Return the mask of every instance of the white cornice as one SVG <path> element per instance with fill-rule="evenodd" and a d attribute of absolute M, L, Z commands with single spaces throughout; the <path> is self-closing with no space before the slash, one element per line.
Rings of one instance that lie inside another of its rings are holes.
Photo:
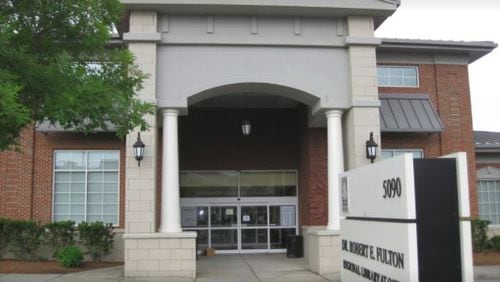
<path fill-rule="evenodd" d="M 408 52 L 422 54 L 446 54 L 463 55 L 468 58 L 468 63 L 471 63 L 489 53 L 498 46 L 496 43 L 489 41 L 456 41 L 434 40 L 406 39 L 386 38 L 382 38 L 382 44 L 377 47 L 377 52 Z"/>
<path fill-rule="evenodd" d="M 123 41 L 145 42 L 160 42 L 161 40 L 161 33 L 138 33 L 136 32 L 132 33 L 128 32 L 123 34 Z"/>
<path fill-rule="evenodd" d="M 179 13 L 247 14 L 264 15 L 296 15 L 319 16 L 336 16 L 359 15 L 382 17 L 390 16 L 396 9 L 398 5 L 397 1 L 385 0 L 358 0 L 354 1 L 350 0 L 120 0 L 128 9 L 135 10 L 155 10 L 160 12 Z"/>
<path fill-rule="evenodd" d="M 346 36 L 345 39 L 345 44 L 346 46 L 357 45 L 361 45 L 376 46 L 381 44 L 381 40 L 380 38 L 370 37 L 362 37 Z"/>

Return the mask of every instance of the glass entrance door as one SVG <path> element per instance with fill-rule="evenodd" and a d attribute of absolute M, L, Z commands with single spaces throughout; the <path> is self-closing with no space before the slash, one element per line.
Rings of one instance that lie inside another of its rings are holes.
<path fill-rule="evenodd" d="M 215 249 L 217 253 L 260 252 L 284 252 L 286 248 L 286 237 L 291 234 L 297 234 L 297 199 L 296 172 L 292 171 L 186 171 L 181 174 L 181 208 L 182 226 L 184 230 L 198 231 L 198 250 L 201 251 L 209 247 Z"/>
<path fill-rule="evenodd" d="M 210 206 L 210 217 L 211 221 L 210 230 L 210 244 L 211 248 L 218 250 L 238 250 L 238 207 L 235 205 L 229 205 L 225 206 Z"/>
<path fill-rule="evenodd" d="M 197 231 L 198 235 L 198 250 L 201 251 L 209 247 L 214 249 L 219 253 L 230 253 L 283 252 L 286 248 L 286 238 L 288 235 L 297 234 L 296 203 L 274 203 L 269 203 L 262 202 L 250 203 L 208 203 L 195 206 L 182 206 L 183 230 Z"/>
<path fill-rule="evenodd" d="M 240 221 L 241 225 L 240 230 L 241 243 L 240 252 L 259 252 L 265 250 L 270 252 L 284 250 L 286 247 L 286 239 L 288 235 L 294 235 L 297 233 L 296 222 L 296 205 L 292 204 L 287 204 L 281 205 L 277 203 L 253 204 L 240 204 Z"/>
<path fill-rule="evenodd" d="M 268 206 L 264 204 L 253 205 L 251 204 L 246 204 L 244 205 L 240 205 L 240 217 L 241 227 L 240 229 L 241 245 L 240 251 L 249 250 L 268 250 Z"/>

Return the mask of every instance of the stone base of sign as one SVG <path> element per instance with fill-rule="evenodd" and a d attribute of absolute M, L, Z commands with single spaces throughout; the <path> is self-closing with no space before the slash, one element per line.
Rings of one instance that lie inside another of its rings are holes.
<path fill-rule="evenodd" d="M 125 268 L 124 273 L 125 277 L 141 278 L 152 277 L 159 277 L 164 278 L 173 277 L 196 278 L 196 232 L 180 232 L 178 233 L 154 233 L 124 234 L 125 248 Z"/>
<path fill-rule="evenodd" d="M 341 268 L 340 253 L 341 246 L 340 237 L 340 231 L 320 230 L 316 230 L 312 229 L 307 232 L 307 254 L 310 270 L 321 275 L 331 273 L 335 273 L 340 272 Z"/>

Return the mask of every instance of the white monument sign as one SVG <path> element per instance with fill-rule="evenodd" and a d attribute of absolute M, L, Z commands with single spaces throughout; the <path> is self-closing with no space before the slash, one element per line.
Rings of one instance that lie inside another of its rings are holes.
<path fill-rule="evenodd" d="M 472 281 L 472 270 L 470 232 L 467 228 L 469 222 L 460 222 L 456 212 L 458 207 L 460 217 L 468 217 L 468 200 L 467 177 L 465 153 L 448 156 L 449 160 L 414 160 L 412 154 L 405 154 L 340 174 L 340 211 L 345 218 L 341 222 L 341 276 L 343 281 L 373 281 L 388 282 L 438 281 L 451 272 L 463 281 Z M 450 263 L 435 263 L 431 251 L 434 246 L 438 249 L 444 245 L 445 249 L 452 250 L 449 255 L 454 257 Z M 438 206 L 435 199 L 439 199 L 445 208 L 437 207 L 436 212 L 445 220 L 435 219 L 429 208 Z M 436 224 L 451 235 L 450 240 L 434 229 Z M 454 175 L 441 178 L 440 175 L 449 175 L 450 170 Z M 446 173 L 435 172 L 441 169 Z"/>

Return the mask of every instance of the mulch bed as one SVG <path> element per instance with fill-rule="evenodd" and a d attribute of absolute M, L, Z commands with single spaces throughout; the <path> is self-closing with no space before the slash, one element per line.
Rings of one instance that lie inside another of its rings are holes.
<path fill-rule="evenodd" d="M 70 273 L 83 271 L 103 268 L 116 266 L 123 265 L 123 262 L 103 262 L 99 263 L 91 262 L 85 262 L 79 267 L 67 268 L 63 267 L 55 261 L 48 261 L 28 262 L 16 260 L 0 260 L 0 273 L 14 273 L 37 274 L 49 274 Z"/>
<path fill-rule="evenodd" d="M 477 252 L 473 254 L 473 259 L 474 265 L 483 266 L 500 265 L 500 252 L 488 251 L 486 252 Z"/>

